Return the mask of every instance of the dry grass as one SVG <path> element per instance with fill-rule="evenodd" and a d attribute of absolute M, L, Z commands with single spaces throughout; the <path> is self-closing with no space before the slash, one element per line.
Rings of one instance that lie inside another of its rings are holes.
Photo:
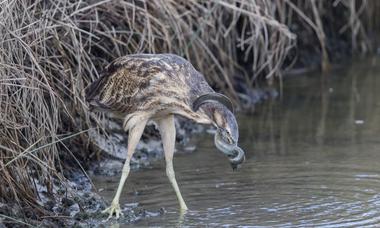
<path fill-rule="evenodd" d="M 70 149 L 77 146 L 84 152 L 75 156 L 86 156 L 88 141 L 85 132 L 89 127 L 89 117 L 85 107 L 82 91 L 85 86 L 99 76 L 102 69 L 107 63 L 116 57 L 131 53 L 144 52 L 167 52 L 176 53 L 186 57 L 202 72 L 216 89 L 224 91 L 237 100 L 235 85 L 237 72 L 249 87 L 254 85 L 259 77 L 272 82 L 275 76 L 279 76 L 290 49 L 295 46 L 296 36 L 288 29 L 295 21 L 304 26 L 303 31 L 315 33 L 323 53 L 323 62 L 329 62 L 323 20 L 330 16 L 328 10 L 335 6 L 319 1 L 274 1 L 266 0 L 248 1 L 238 0 L 224 1 L 214 0 L 208 1 L 184 0 L 116 1 L 106 0 L 100 1 L 38 0 L 34 1 L 20 0 L 0 0 L 0 183 L 0 203 L 33 209 L 18 216 L 37 218 L 50 213 L 40 203 L 38 186 L 46 186 L 48 192 L 54 195 L 53 187 L 56 179 L 65 184 L 62 171 L 61 157 L 74 157 Z M 350 15 L 341 29 L 341 33 L 351 30 L 351 46 L 363 52 L 370 50 L 366 28 L 376 27 L 380 21 L 371 21 L 370 17 L 362 18 L 361 15 L 375 15 L 380 7 L 378 3 L 352 0 L 338 1 L 332 3 L 345 8 Z"/>
<path fill-rule="evenodd" d="M 328 70 L 331 60 L 342 54 L 348 55 L 356 53 L 365 54 L 376 52 L 376 46 L 379 40 L 378 38 L 380 21 L 378 15 L 380 5 L 378 1 L 364 0 L 345 0 L 323 1 L 314 1 L 316 0 L 307 1 L 285 0 L 287 7 L 290 7 L 286 11 L 286 21 L 282 22 L 292 28 L 299 38 L 297 46 L 310 50 L 315 49 L 316 44 L 319 43 L 319 47 L 315 50 L 310 52 L 315 55 L 316 52 L 320 57 L 321 70 Z M 305 57 L 306 53 L 300 55 Z"/>

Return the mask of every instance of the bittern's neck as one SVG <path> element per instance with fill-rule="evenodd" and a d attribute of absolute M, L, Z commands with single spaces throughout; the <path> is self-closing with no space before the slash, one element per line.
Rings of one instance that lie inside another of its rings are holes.
<path fill-rule="evenodd" d="M 217 103 L 207 103 L 209 104 L 204 104 L 204 107 L 202 107 L 205 112 L 205 113 L 212 121 L 217 128 L 225 130 L 231 134 L 231 136 L 235 142 L 237 142 L 239 135 L 238 131 L 238 127 L 236 119 L 233 113 L 225 106 L 221 104 Z"/>
<path fill-rule="evenodd" d="M 203 107 L 202 107 L 205 113 L 212 121 L 216 127 L 220 128 L 224 128 L 224 129 L 228 127 L 228 121 L 227 116 L 229 115 L 233 115 L 224 105 L 217 103 L 207 103 L 209 104 L 204 104 Z"/>

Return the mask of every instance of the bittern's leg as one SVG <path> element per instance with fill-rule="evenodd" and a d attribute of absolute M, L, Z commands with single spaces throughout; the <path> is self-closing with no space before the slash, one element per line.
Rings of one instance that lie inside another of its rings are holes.
<path fill-rule="evenodd" d="M 130 162 L 131 158 L 140 139 L 144 129 L 146 125 L 147 120 L 145 119 L 139 119 L 135 120 L 130 120 L 132 121 L 136 121 L 135 124 L 131 124 L 130 126 L 128 140 L 128 146 L 127 157 L 123 167 L 122 173 L 118 188 L 115 195 L 113 200 L 111 206 L 107 208 L 102 212 L 105 213 L 109 213 L 109 217 L 107 218 L 111 218 L 114 213 L 116 214 L 116 218 L 118 218 L 122 214 L 119 203 L 119 199 L 125 182 L 128 176 L 130 169 Z"/>
<path fill-rule="evenodd" d="M 181 194 L 177 183 L 175 177 L 175 173 L 173 167 L 173 157 L 175 145 L 176 132 L 175 129 L 174 118 L 172 114 L 168 117 L 163 119 L 157 120 L 158 124 L 163 143 L 164 151 L 165 151 L 166 169 L 166 173 L 174 189 L 176 194 L 179 201 L 180 207 L 182 212 L 186 211 L 188 209 L 183 199 Z"/>

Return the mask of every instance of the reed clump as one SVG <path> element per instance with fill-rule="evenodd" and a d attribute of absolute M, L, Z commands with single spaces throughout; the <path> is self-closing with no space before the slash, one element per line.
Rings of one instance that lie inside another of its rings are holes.
<path fill-rule="evenodd" d="M 213 87 L 226 93 L 238 101 L 241 93 L 236 84 L 243 82 L 248 88 L 255 86 L 260 78 L 272 82 L 287 67 L 291 67 L 295 56 L 302 60 L 307 57 L 296 51 L 305 47 L 321 56 L 323 67 L 331 61 L 329 37 L 339 33 L 343 40 L 349 40 L 348 46 L 351 50 L 363 53 L 371 51 L 371 38 L 380 21 L 371 20 L 380 8 L 377 1 L 338 0 L 334 1 L 275 1 L 265 0 L 249 1 L 237 0 L 221 1 L 217 0 L 205 1 L 190 0 L 176 1 L 144 0 L 134 1 L 88 0 L 80 1 L 58 0 L 40 0 L 32 1 L 22 0 L 18 1 L 0 1 L 0 184 L 0 211 L 2 215 L 37 220 L 57 214 L 46 208 L 41 191 L 52 197 L 57 193 L 55 186 L 65 185 L 64 171 L 68 167 L 67 163 L 79 167 L 82 161 L 90 155 L 88 151 L 89 142 L 86 132 L 91 126 L 82 90 L 92 81 L 99 77 L 104 66 L 118 56 L 139 52 L 154 53 L 167 52 L 179 54 L 190 60 L 203 73 Z M 311 44 L 302 39 L 311 37 Z M 331 20 L 338 21 L 332 25 L 328 25 Z M 337 7 L 343 12 L 336 12 Z M 341 17 L 335 18 L 338 13 Z"/>

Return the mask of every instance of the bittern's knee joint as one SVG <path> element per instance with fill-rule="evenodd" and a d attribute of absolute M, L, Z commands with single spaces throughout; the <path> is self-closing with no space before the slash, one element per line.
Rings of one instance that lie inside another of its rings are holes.
<path fill-rule="evenodd" d="M 169 179 L 170 178 L 175 178 L 175 173 L 172 167 L 167 167 L 166 169 L 166 173 Z"/>

